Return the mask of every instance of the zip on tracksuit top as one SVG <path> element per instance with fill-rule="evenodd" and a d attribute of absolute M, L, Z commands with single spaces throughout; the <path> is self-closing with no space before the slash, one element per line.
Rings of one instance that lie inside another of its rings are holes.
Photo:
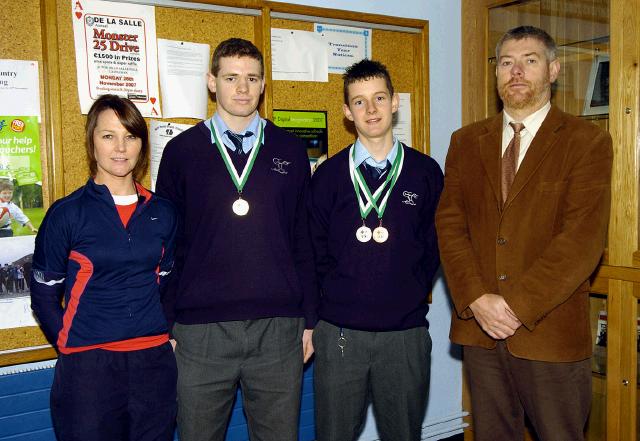
<path fill-rule="evenodd" d="M 177 224 L 175 209 L 170 202 L 153 194 L 137 183 L 138 204 L 126 227 L 122 223 L 111 194 L 106 186 L 96 184 L 91 178 L 85 186 L 53 204 L 46 214 L 36 238 L 31 286 L 31 306 L 48 340 L 63 354 L 98 348 L 114 350 L 131 350 L 149 347 L 165 342 L 168 329 L 160 300 L 161 285 L 172 269 L 174 257 L 173 249 Z M 64 309 L 60 302 L 64 294 Z"/>

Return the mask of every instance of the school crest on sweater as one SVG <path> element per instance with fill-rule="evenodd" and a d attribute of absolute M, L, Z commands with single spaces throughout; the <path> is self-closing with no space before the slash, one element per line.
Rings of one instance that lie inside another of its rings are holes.
<path fill-rule="evenodd" d="M 271 170 L 281 174 L 288 174 L 288 171 L 284 168 L 287 166 L 291 164 L 291 162 L 278 158 L 273 158 L 273 162 L 275 166 Z"/>

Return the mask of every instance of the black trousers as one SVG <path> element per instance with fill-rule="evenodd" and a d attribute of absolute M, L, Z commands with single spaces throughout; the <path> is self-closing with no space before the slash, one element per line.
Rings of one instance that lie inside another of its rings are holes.
<path fill-rule="evenodd" d="M 175 324 L 173 330 L 177 343 L 176 352 L 179 373 L 178 386 L 179 407 L 178 414 L 178 428 L 180 441 L 223 441 L 230 416 L 238 385 L 242 388 L 243 406 L 247 417 L 250 439 L 254 441 L 297 441 L 299 418 L 303 363 L 302 336 L 304 328 L 304 320 L 300 318 L 270 318 L 255 320 L 225 322 L 197 325 Z"/>
<path fill-rule="evenodd" d="M 583 433 L 589 413 L 591 400 L 591 366 L 590 359 L 574 362 L 560 363 L 526 360 L 515 357 L 508 352 L 505 342 L 501 340 L 494 350 L 468 346 L 464 346 L 464 366 L 470 389 L 472 405 L 473 430 L 476 441 L 510 441 L 524 438 L 525 413 L 532 424 L 540 441 L 580 441 L 584 439 Z"/>
<path fill-rule="evenodd" d="M 368 403 L 372 403 L 379 435 L 382 441 L 417 441 L 421 439 L 421 432 L 427 404 L 430 369 L 431 338 L 425 326 L 402 331 L 371 332 L 343 329 L 343 349 L 339 348 L 340 328 L 321 320 L 314 330 L 313 339 L 315 351 L 314 372 L 316 431 L 318 441 L 352 441 L 357 439 L 363 429 Z"/>
<path fill-rule="evenodd" d="M 58 441 L 168 441 L 173 440 L 177 407 L 176 398 L 176 388 L 177 372 L 175 358 L 170 343 L 158 347 L 128 352 L 107 351 L 98 349 L 68 355 L 60 354 L 57 361 L 51 393 L 51 411 L 54 428 Z"/>

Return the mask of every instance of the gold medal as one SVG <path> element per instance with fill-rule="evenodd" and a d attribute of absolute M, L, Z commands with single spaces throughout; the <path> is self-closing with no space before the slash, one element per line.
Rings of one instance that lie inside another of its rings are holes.
<path fill-rule="evenodd" d="M 389 236 L 388 230 L 384 227 L 380 225 L 380 226 L 374 229 L 373 232 L 373 240 L 377 242 L 378 243 L 382 243 L 386 242 Z"/>

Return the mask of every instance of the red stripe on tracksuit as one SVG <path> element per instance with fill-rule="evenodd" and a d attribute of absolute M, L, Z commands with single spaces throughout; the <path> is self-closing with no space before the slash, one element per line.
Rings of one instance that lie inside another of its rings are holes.
<path fill-rule="evenodd" d="M 159 263 L 156 269 L 157 283 L 160 284 L 160 263 Z M 163 245 L 160 259 L 161 262 L 164 256 L 165 250 L 165 249 Z"/>
<path fill-rule="evenodd" d="M 158 335 L 138 337 L 130 339 L 85 346 L 59 348 L 60 352 L 64 354 L 71 354 L 89 351 L 95 349 L 101 349 L 109 351 L 121 352 L 125 352 L 141 350 L 159 346 L 169 341 L 169 337 L 167 333 Z"/>
<path fill-rule="evenodd" d="M 139 195 L 144 197 L 145 199 L 144 203 L 142 204 L 147 204 L 151 199 L 153 195 L 150 191 L 137 182 L 135 182 L 135 184 L 137 191 Z"/>
<path fill-rule="evenodd" d="M 58 335 L 57 346 L 61 350 L 66 347 L 69 332 L 81 297 L 85 290 L 87 284 L 93 273 L 93 264 L 87 257 L 75 251 L 71 251 L 69 258 L 79 264 L 80 268 L 76 276 L 75 282 L 71 290 L 71 294 L 63 318 L 63 326 Z"/>

